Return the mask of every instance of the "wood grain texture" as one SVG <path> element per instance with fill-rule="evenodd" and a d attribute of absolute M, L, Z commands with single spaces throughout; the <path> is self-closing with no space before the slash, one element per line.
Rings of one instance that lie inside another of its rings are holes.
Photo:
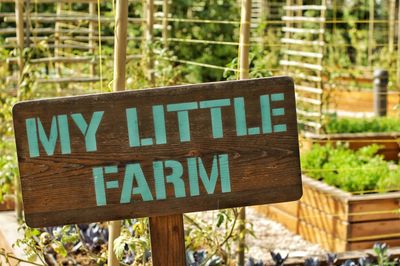
<path fill-rule="evenodd" d="M 318 243 L 325 249 L 336 252 L 371 248 L 375 242 L 391 243 L 391 245 L 399 245 L 400 229 L 400 221 L 396 211 L 399 207 L 400 192 L 394 192 L 380 193 L 361 195 L 352 195 L 349 193 L 338 189 L 303 175 L 303 188 L 304 194 L 300 201 L 266 205 L 255 207 L 256 211 L 282 224 L 294 233 L 300 234 L 303 238 L 311 242 Z M 298 206 L 296 210 L 296 202 Z"/>
<path fill-rule="evenodd" d="M 153 217 L 150 218 L 150 227 L 152 255 L 152 261 L 153 265 L 166 266 L 177 266 L 186 265 L 185 245 L 184 236 L 183 216 L 179 214 L 174 215 Z"/>
<path fill-rule="evenodd" d="M 13 112 L 14 124 L 25 214 L 27 224 L 33 227 L 121 219 L 129 217 L 143 217 L 176 214 L 187 212 L 296 200 L 302 196 L 294 88 L 292 80 L 287 77 L 223 82 L 91 95 L 22 102 L 14 106 Z M 129 146 L 126 109 L 136 107 L 138 111 L 140 137 L 154 137 L 152 106 L 188 102 L 231 98 L 231 106 L 222 107 L 223 138 L 213 138 L 209 109 L 198 109 L 189 111 L 191 142 L 181 142 L 180 138 L 176 112 L 165 111 L 165 117 L 167 144 L 133 147 Z M 120 199 L 126 164 L 133 163 L 140 163 L 152 194 L 155 195 L 155 184 L 153 176 L 153 160 L 174 160 L 182 163 L 186 197 L 176 198 L 172 184 L 166 184 L 166 200 L 143 201 L 139 195 L 133 195 L 131 203 L 121 204 Z M 39 141 L 40 156 L 30 158 L 25 120 L 29 118 L 39 118 L 48 136 L 53 116 L 62 114 L 68 115 L 71 154 L 62 154 L 58 139 L 53 156 L 48 156 Z M 213 157 L 219 154 L 228 154 L 231 192 L 222 194 L 219 178 L 213 194 L 208 194 L 200 180 L 200 196 L 190 196 L 188 176 L 188 171 L 185 165 L 187 158 L 194 157 L 201 158 L 208 173 L 213 163 Z M 285 98 L 282 102 L 271 102 L 271 108 L 285 108 L 285 115 L 271 117 L 273 124 L 286 124 L 288 131 L 263 134 L 237 136 L 233 98 L 242 96 L 245 101 L 246 118 L 248 128 L 261 127 L 260 95 L 284 92 Z M 118 174 L 105 174 L 105 180 L 118 180 L 119 188 L 106 190 L 107 206 L 97 206 L 93 179 L 92 168 L 109 165 L 118 166 Z M 95 111 L 105 111 L 96 134 L 97 150 L 92 152 L 86 152 L 84 136 L 71 118 L 71 114 L 80 113 L 88 123 Z"/>

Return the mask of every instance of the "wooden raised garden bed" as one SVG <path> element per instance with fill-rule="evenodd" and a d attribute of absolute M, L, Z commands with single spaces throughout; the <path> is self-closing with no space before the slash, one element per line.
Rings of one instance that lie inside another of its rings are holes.
<path fill-rule="evenodd" d="M 400 192 L 392 192 L 380 194 L 354 195 L 305 176 L 303 176 L 303 196 L 300 201 L 284 203 L 264 205 L 254 207 L 257 211 L 278 222 L 284 225 L 292 232 L 300 235 L 305 239 L 311 242 L 320 244 L 324 248 L 330 251 L 338 252 L 365 249 L 371 248 L 375 242 L 384 242 L 392 246 L 396 246 L 400 245 L 400 215 L 397 211 L 400 207 Z"/>
<path fill-rule="evenodd" d="M 7 211 L 14 210 L 15 205 L 14 198 L 11 196 L 9 196 L 4 199 L 3 203 L 0 203 L 0 211 Z"/>
<path fill-rule="evenodd" d="M 331 89 L 330 100 L 333 106 L 333 109 L 338 110 L 353 112 L 373 112 L 373 106 L 374 96 L 372 90 L 348 90 L 348 85 L 338 89 Z M 400 95 L 395 92 L 389 91 L 388 93 L 387 102 L 388 100 L 387 107 L 388 115 L 393 116 L 397 115 L 396 107 L 400 100 Z M 370 82 L 372 85 L 372 80 Z"/>
<path fill-rule="evenodd" d="M 375 144 L 382 146 L 382 148 L 377 153 L 384 156 L 385 160 L 392 160 L 397 161 L 399 160 L 400 146 L 400 132 L 394 132 L 390 133 L 351 133 L 329 134 L 321 134 L 305 133 L 302 143 L 304 149 L 309 150 L 313 144 L 317 144 L 324 145 L 331 142 L 334 146 L 335 141 L 342 141 L 348 143 L 350 149 L 355 150 L 368 145 Z"/>

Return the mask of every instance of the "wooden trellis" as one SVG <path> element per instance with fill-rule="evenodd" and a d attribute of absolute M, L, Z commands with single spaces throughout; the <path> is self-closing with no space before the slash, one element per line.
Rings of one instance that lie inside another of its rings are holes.
<path fill-rule="evenodd" d="M 284 67 L 286 74 L 291 76 L 295 79 L 296 87 L 297 108 L 298 120 L 302 127 L 307 131 L 315 132 L 319 133 L 322 126 L 322 118 L 324 90 L 322 80 L 323 67 L 322 62 L 324 50 L 324 31 L 326 4 L 325 0 L 321 0 L 319 4 L 311 5 L 303 5 L 301 0 L 287 0 L 287 4 L 284 8 L 286 14 L 281 19 L 286 23 L 282 29 L 284 36 L 281 40 L 282 45 L 283 60 L 280 61 L 280 65 Z"/>
<path fill-rule="evenodd" d="M 83 0 L 79 1 L 61 0 L 57 1 L 37 0 L 1 0 L 1 2 L 15 3 L 15 13 L 0 14 L 4 22 L 15 23 L 15 28 L 2 30 L 1 34 L 6 35 L 4 49 L 17 49 L 18 55 L 7 58 L 7 63 L 11 65 L 17 64 L 19 71 L 8 74 L 7 86 L 14 88 L 18 86 L 23 67 L 27 64 L 41 65 L 45 71 L 41 71 L 40 76 L 36 78 L 37 83 L 50 84 L 96 83 L 104 79 L 99 71 L 100 59 L 108 58 L 104 55 L 99 56 L 99 42 L 111 44 L 114 40 L 114 36 L 101 34 L 99 39 L 98 23 L 103 26 L 114 22 L 114 17 L 102 13 L 98 17 L 97 0 Z M 44 47 L 49 51 L 44 55 L 30 60 L 26 63 L 22 55 L 23 49 L 28 47 L 33 48 L 40 46 Z M 42 4 L 54 5 L 55 13 L 44 13 L 39 11 Z M 77 11 L 71 10 L 71 6 L 77 3 L 86 5 L 85 11 Z M 143 19 L 130 17 L 127 22 L 136 24 L 140 27 Z M 128 36 L 128 41 L 140 41 L 143 37 Z M 140 55 L 131 55 L 126 58 L 130 60 L 140 58 Z M 82 69 L 83 64 L 87 66 L 85 71 L 74 71 L 74 69 Z M 81 53 L 74 53 L 77 49 Z"/>

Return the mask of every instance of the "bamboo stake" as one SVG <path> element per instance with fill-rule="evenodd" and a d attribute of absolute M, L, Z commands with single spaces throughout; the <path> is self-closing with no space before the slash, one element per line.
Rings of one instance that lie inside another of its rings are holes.
<path fill-rule="evenodd" d="M 91 52 L 90 50 L 92 56 L 94 56 L 96 51 L 95 46 L 95 40 L 98 38 L 94 36 L 94 32 L 96 31 L 96 26 L 95 22 L 91 21 L 89 23 L 89 46 L 92 47 Z M 90 16 L 95 16 L 96 14 L 96 3 L 89 3 L 89 12 Z M 92 64 L 91 69 L 91 75 L 93 78 L 96 74 L 96 65 L 94 64 Z"/>
<path fill-rule="evenodd" d="M 114 72 L 113 91 L 121 91 L 125 90 L 126 59 L 127 37 L 128 13 L 128 1 L 124 0 L 117 0 L 116 3 L 115 31 L 114 52 Z M 121 227 L 121 221 L 111 221 L 108 226 L 109 230 L 108 257 L 108 266 L 116 266 L 120 264 L 115 254 L 114 249 L 114 240 L 120 235 Z M 101 34 L 100 32 L 97 34 Z"/>
<path fill-rule="evenodd" d="M 397 72 L 396 70 L 397 84 L 399 87 L 400 83 L 400 46 L 399 48 L 400 40 L 400 0 L 399 0 L 398 5 L 398 16 L 397 33 Z"/>
<path fill-rule="evenodd" d="M 239 51 L 239 67 L 240 79 L 249 79 L 249 56 L 250 38 L 250 34 L 251 12 L 251 7 L 252 3 L 251 0 L 242 0 L 241 13 L 241 26 L 240 30 Z"/>
<path fill-rule="evenodd" d="M 163 0 L 163 21 L 162 35 L 164 47 L 167 48 L 168 46 L 168 21 L 169 5 L 168 0 Z"/>
<path fill-rule="evenodd" d="M 369 27 L 368 46 L 368 58 L 369 66 L 372 67 L 371 65 L 372 63 L 372 55 L 373 45 L 374 27 L 374 16 L 375 4 L 375 0 L 370 0 L 369 3 Z"/>
<path fill-rule="evenodd" d="M 284 39 L 291 39 L 291 32 L 287 31 L 285 31 Z M 292 10 L 288 9 L 285 10 L 285 15 L 289 17 L 293 15 Z M 285 23 L 286 28 L 291 28 L 292 26 L 292 24 L 290 20 L 286 20 Z M 289 50 L 290 48 L 290 43 L 286 42 L 283 42 L 283 44 L 285 48 L 285 50 Z M 290 68 L 286 65 L 284 65 L 284 72 L 287 73 L 288 73 L 289 69 Z M 289 56 L 288 54 L 284 54 L 284 59 L 285 61 L 289 61 Z M 286 0 L 286 6 L 289 7 L 291 6 L 291 0 Z"/>
<path fill-rule="evenodd" d="M 26 42 L 25 47 L 29 47 L 30 45 L 30 36 L 31 32 L 30 31 L 31 27 L 30 20 L 30 0 L 25 0 L 25 19 L 26 23 L 25 28 L 25 35 L 27 36 L 24 36 Z"/>
<path fill-rule="evenodd" d="M 241 9 L 241 24 L 240 29 L 239 52 L 239 78 L 240 80 L 249 78 L 249 56 L 250 40 L 251 18 L 252 0 L 242 0 Z M 245 207 L 241 207 L 239 215 L 239 226 L 240 234 L 239 238 L 238 259 L 238 266 L 244 266 L 245 262 L 245 233 L 243 233 L 245 228 L 246 218 L 246 211 Z"/>
<path fill-rule="evenodd" d="M 154 17 L 154 0 L 146 0 L 146 6 L 145 10 L 146 14 L 145 19 L 146 17 L 145 38 L 145 47 L 147 51 L 146 69 L 147 71 L 146 75 L 151 84 L 154 84 L 155 80 L 154 73 L 154 60 L 152 44 L 153 42 Z"/>
<path fill-rule="evenodd" d="M 61 46 L 60 33 L 61 26 L 59 21 L 56 21 L 55 24 L 55 33 L 54 38 L 55 36 L 54 45 L 55 45 L 54 52 L 54 56 L 59 58 L 62 52 L 62 51 L 60 47 Z M 57 16 L 60 16 L 62 11 L 63 3 L 57 3 L 56 6 L 56 12 Z M 61 67 L 60 63 L 55 63 L 56 71 L 58 77 L 61 77 Z"/>
<path fill-rule="evenodd" d="M 19 68 L 17 85 L 18 91 L 18 97 L 20 100 L 21 94 L 19 86 L 22 78 L 24 66 L 23 54 L 24 46 L 24 30 L 23 9 L 24 5 L 22 0 L 15 0 L 15 5 L 16 27 L 17 42 L 18 60 L 18 68 Z M 22 219 L 22 198 L 21 200 L 22 195 L 19 174 L 15 178 L 15 207 L 16 215 L 18 220 Z"/>
<path fill-rule="evenodd" d="M 394 50 L 395 26 L 395 22 L 396 0 L 390 0 L 389 3 L 389 22 L 388 45 L 388 49 L 391 54 Z"/>
<path fill-rule="evenodd" d="M 125 74 L 126 70 L 125 66 L 126 62 L 127 35 L 128 15 L 128 4 L 126 0 L 117 0 L 116 8 L 115 29 L 114 54 L 114 74 L 113 91 L 121 91 L 125 90 Z"/>

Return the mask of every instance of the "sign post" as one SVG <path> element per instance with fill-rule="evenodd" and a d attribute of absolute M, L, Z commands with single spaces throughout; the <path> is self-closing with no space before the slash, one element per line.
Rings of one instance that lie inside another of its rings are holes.
<path fill-rule="evenodd" d="M 294 88 L 292 80 L 287 77 L 209 83 L 194 85 L 109 93 L 21 102 L 13 107 L 13 117 L 26 222 L 29 226 L 36 227 L 143 217 L 154 217 L 150 223 L 153 245 L 159 239 L 171 242 L 175 240 L 181 243 L 176 254 L 181 254 L 183 243 L 182 213 L 297 200 L 302 196 Z M 158 250 L 159 257 L 152 260 L 168 259 Z"/>

